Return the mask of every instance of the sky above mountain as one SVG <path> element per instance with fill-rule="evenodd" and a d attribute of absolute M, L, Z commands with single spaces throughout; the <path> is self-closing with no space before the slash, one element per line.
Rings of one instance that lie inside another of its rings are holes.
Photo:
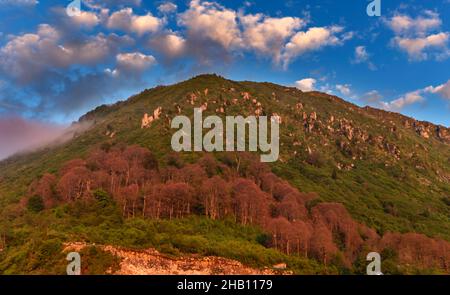
<path fill-rule="evenodd" d="M 8 124 L 27 127 L 32 122 L 42 122 L 41 126 L 68 124 L 87 111 L 100 104 L 113 102 L 159 84 L 171 84 L 201 73 L 214 72 L 235 80 L 268 81 L 289 86 L 295 86 L 305 91 L 317 90 L 334 94 L 361 106 L 369 105 L 450 127 L 450 0 L 406 1 L 393 1 L 381 0 L 381 17 L 369 17 L 366 12 L 369 0 L 339 1 L 330 0 L 248 1 L 223 0 L 208 1 L 81 0 L 81 13 L 69 16 L 65 7 L 72 1 L 0 0 L 0 117 L 28 121 L 28 124 Z"/>

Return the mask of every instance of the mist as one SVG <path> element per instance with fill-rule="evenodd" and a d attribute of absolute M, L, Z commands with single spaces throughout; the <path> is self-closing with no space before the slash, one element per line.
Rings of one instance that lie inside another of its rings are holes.
<path fill-rule="evenodd" d="M 74 134 L 77 132 L 83 131 L 91 125 L 89 122 L 71 124 L 73 125 L 51 123 L 34 120 L 29 120 L 17 116 L 0 118 L 0 161 L 18 153 L 24 153 L 34 151 L 45 146 L 62 144 L 73 138 Z"/>

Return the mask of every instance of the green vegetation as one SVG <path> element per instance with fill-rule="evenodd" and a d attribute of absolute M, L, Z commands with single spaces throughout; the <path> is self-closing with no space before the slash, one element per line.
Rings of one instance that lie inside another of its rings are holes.
<path fill-rule="evenodd" d="M 151 149 L 157 159 L 170 159 L 160 162 L 175 166 L 176 158 L 170 158 L 170 137 L 172 133 L 165 117 L 155 122 L 147 129 L 141 129 L 140 121 L 144 113 L 152 113 L 155 108 L 162 106 L 165 114 L 172 118 L 176 113 L 174 103 L 181 105 L 184 114 L 192 117 L 192 106 L 185 101 L 192 92 L 198 95 L 198 105 L 205 101 L 211 102 L 205 115 L 214 113 L 217 106 L 211 100 L 222 102 L 238 97 L 241 103 L 227 106 L 226 115 L 253 114 L 252 102 L 242 102 L 240 93 L 246 91 L 261 102 L 267 114 L 278 113 L 284 119 L 281 128 L 281 160 L 272 165 L 273 172 L 303 192 L 315 192 L 320 197 L 306 206 L 310 208 L 318 202 L 342 202 L 355 220 L 377 230 L 380 235 L 386 232 L 416 232 L 450 241 L 450 147 L 433 136 L 428 139 L 419 136 L 414 129 L 404 126 L 405 120 L 412 120 L 396 114 L 358 108 L 333 96 L 316 93 L 306 93 L 269 83 L 235 82 L 212 75 L 204 75 L 172 86 L 151 89 L 111 106 L 102 106 L 87 114 L 82 120 L 92 122 L 92 127 L 64 144 L 45 148 L 31 153 L 15 156 L 0 163 L 0 240 L 5 235 L 6 247 L 0 254 L 0 273 L 61 273 L 65 271 L 65 257 L 61 253 L 63 241 L 82 241 L 118 245 L 134 248 L 155 247 L 163 252 L 175 255 L 185 252 L 224 256 L 257 266 L 287 261 L 290 268 L 300 273 L 345 273 L 348 269 L 339 266 L 339 257 L 334 258 L 335 267 L 326 267 L 314 261 L 284 254 L 264 246 L 264 233 L 255 228 L 239 226 L 230 221 L 213 221 L 200 217 L 193 217 L 177 220 L 144 220 L 137 218 L 123 220 L 117 205 L 105 194 L 97 191 L 95 204 L 76 203 L 42 211 L 44 206 L 41 198 L 34 196 L 29 199 L 24 213 L 22 200 L 32 182 L 46 173 L 56 173 L 67 160 L 85 156 L 93 147 L 101 146 L 105 149 L 114 144 L 136 144 Z M 309 114 L 316 111 L 318 119 L 311 132 L 306 132 L 301 118 L 302 112 Z M 395 263 L 395 255 L 389 255 L 390 273 L 414 273 L 418 270 L 402 268 Z M 348 135 L 337 120 L 345 120 L 355 134 L 366 134 L 369 138 Z M 183 153 L 182 157 L 185 162 L 195 162 L 203 155 L 196 153 Z M 115 265 L 114 258 L 95 254 L 105 261 L 99 264 L 105 269 Z M 400 150 L 399 159 L 389 148 L 393 144 Z M 361 272 L 365 263 L 361 257 L 361 267 L 354 266 L 353 272 Z M 297 102 L 304 106 L 300 113 L 295 111 Z M 207 87 L 209 91 L 207 98 L 202 92 Z M 380 144 L 375 143 L 378 136 L 383 138 Z"/>
<path fill-rule="evenodd" d="M 121 213 L 115 209 L 115 204 L 110 203 L 105 206 L 104 201 L 97 199 L 91 202 L 79 202 L 38 213 L 26 212 L 15 218 L 13 226 L 7 236 L 7 240 L 11 241 L 6 250 L 0 253 L 0 273 L 9 274 L 26 273 L 55 274 L 64 274 L 67 263 L 63 243 L 77 241 L 81 241 L 91 244 L 115 245 L 133 249 L 155 248 L 163 253 L 174 256 L 178 256 L 184 253 L 195 253 L 203 255 L 214 255 L 238 260 L 250 266 L 259 267 L 269 266 L 282 262 L 287 262 L 290 269 L 298 273 L 306 274 L 325 273 L 339 273 L 338 269 L 332 266 L 326 267 L 314 261 L 296 256 L 289 256 L 260 244 L 265 241 L 264 233 L 256 227 L 241 226 L 230 220 L 216 221 L 196 216 L 172 220 L 145 220 L 140 218 L 122 219 Z M 109 269 L 116 270 L 119 262 L 116 257 L 94 246 L 83 249 L 80 254 L 82 258 L 82 271 L 86 274 L 100 274 Z"/>

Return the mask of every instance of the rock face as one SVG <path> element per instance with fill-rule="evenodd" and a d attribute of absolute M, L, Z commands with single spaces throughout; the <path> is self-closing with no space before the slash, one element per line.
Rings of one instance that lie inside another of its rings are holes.
<path fill-rule="evenodd" d="M 144 115 L 141 121 L 141 128 L 148 128 L 150 127 L 152 122 L 158 120 L 160 117 L 162 112 L 162 108 L 160 107 L 159 107 L 154 110 L 153 115 L 149 116 L 146 112 Z"/>
<path fill-rule="evenodd" d="M 106 245 L 108 246 L 98 246 L 103 250 L 111 253 L 121 259 L 120 265 L 120 269 L 110 274 L 119 275 L 226 275 L 262 275 L 291 274 L 291 272 L 285 270 L 287 265 L 283 263 L 269 268 L 258 269 L 249 267 L 237 261 L 219 257 L 209 256 L 203 257 L 195 255 L 189 255 L 177 258 L 172 258 L 159 253 L 156 249 L 136 250 L 132 250 Z M 90 245 L 83 243 L 70 243 L 65 245 L 64 252 L 78 251 Z"/>
<path fill-rule="evenodd" d="M 440 126 L 439 125 L 436 129 L 436 134 L 439 139 L 443 141 L 443 142 L 450 143 L 450 130 L 447 128 Z"/>

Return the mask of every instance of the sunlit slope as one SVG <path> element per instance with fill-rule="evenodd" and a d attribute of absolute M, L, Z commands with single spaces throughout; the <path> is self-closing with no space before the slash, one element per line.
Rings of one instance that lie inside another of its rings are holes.
<path fill-rule="evenodd" d="M 203 75 L 171 86 L 162 86 L 147 90 L 124 101 L 111 106 L 101 106 L 82 117 L 79 121 L 93 124 L 87 131 L 79 133 L 66 143 L 27 154 L 13 157 L 0 163 L 0 202 L 3 214 L 7 214 L 11 204 L 18 201 L 23 196 L 32 180 L 46 172 L 55 172 L 67 160 L 85 155 L 92 147 L 106 143 L 138 144 L 148 148 L 159 158 L 163 158 L 172 151 L 170 144 L 171 136 L 175 130 L 170 128 L 170 120 L 179 113 L 192 117 L 194 108 L 208 103 L 204 115 L 254 115 L 256 111 L 268 115 L 278 114 L 282 119 L 281 128 L 280 160 L 272 164 L 273 171 L 304 192 L 317 192 L 320 200 L 343 202 L 354 218 L 383 233 L 387 231 L 418 232 L 450 239 L 450 147 L 447 129 L 399 115 L 378 110 L 358 107 L 333 96 L 316 92 L 304 93 L 294 88 L 289 88 L 269 83 L 235 82 L 213 75 Z M 162 107 L 161 116 L 146 128 L 141 128 L 141 121 L 145 113 L 152 114 L 157 107 Z M 185 160 L 194 161 L 200 157 L 200 153 L 184 153 Z"/>

